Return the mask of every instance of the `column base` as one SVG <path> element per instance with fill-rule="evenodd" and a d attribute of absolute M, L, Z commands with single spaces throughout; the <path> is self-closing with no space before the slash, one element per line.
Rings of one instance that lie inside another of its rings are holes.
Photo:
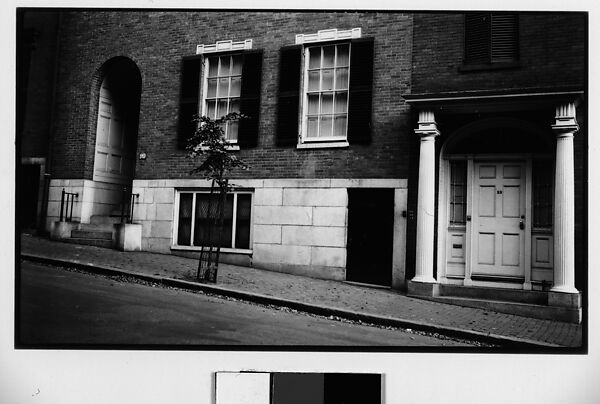
<path fill-rule="evenodd" d="M 434 281 L 432 282 L 424 282 L 412 279 L 412 280 L 408 281 L 408 287 L 407 296 L 416 296 L 433 297 L 439 295 L 439 284 Z"/>
<path fill-rule="evenodd" d="M 548 306 L 563 307 L 577 309 L 581 308 L 581 294 L 577 291 L 573 293 L 558 292 L 551 289 L 548 293 Z"/>

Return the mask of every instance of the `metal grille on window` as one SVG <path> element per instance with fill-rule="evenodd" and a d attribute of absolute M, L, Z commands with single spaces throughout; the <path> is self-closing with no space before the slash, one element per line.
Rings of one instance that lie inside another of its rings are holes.
<path fill-rule="evenodd" d="M 549 161 L 534 161 L 533 166 L 533 228 L 551 228 L 553 223 L 553 208 L 552 204 L 553 196 L 553 164 Z"/>
<path fill-rule="evenodd" d="M 349 74 L 350 44 L 340 44 L 320 47 L 310 47 L 307 52 L 308 62 L 307 80 L 306 89 L 307 93 L 306 122 L 306 137 L 315 140 L 324 140 L 330 138 L 345 138 L 347 131 Z"/>
<path fill-rule="evenodd" d="M 451 177 L 450 186 L 450 225 L 466 225 L 466 189 L 467 167 L 466 161 L 451 161 L 450 164 Z"/>
<path fill-rule="evenodd" d="M 209 203 L 210 194 L 202 192 L 194 193 L 181 193 L 179 199 L 179 205 L 177 238 L 176 245 L 201 247 L 211 244 L 216 246 L 219 233 L 221 234 L 220 247 L 225 248 L 250 249 L 251 193 L 238 193 L 228 194 L 225 201 L 222 230 L 213 228 L 210 236 L 213 243 L 209 243 L 209 218 L 218 216 L 214 211 L 210 216 L 208 210 L 212 205 L 212 209 L 217 209 L 219 204 Z"/>
<path fill-rule="evenodd" d="M 212 57 L 207 59 L 206 90 L 204 115 L 212 119 L 218 119 L 230 113 L 236 112 L 240 113 L 240 99 L 243 57 L 239 55 L 224 56 Z M 237 142 L 239 121 L 231 121 L 226 124 L 225 130 L 226 138 L 230 141 Z"/>

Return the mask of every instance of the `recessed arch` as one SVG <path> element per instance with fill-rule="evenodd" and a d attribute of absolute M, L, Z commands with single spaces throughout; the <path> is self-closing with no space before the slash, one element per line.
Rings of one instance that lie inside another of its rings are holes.
<path fill-rule="evenodd" d="M 130 185 L 134 176 L 135 158 L 138 131 L 141 88 L 141 72 L 134 61 L 121 55 L 108 60 L 97 70 L 92 83 L 92 97 L 91 101 L 93 114 L 90 120 L 93 136 L 93 146 L 92 179 L 97 181 Z"/>
<path fill-rule="evenodd" d="M 554 148 L 554 138 L 550 130 L 544 130 L 534 123 L 519 118 L 496 117 L 482 119 L 463 126 L 452 133 L 443 144 L 441 150 L 441 156 L 446 157 L 453 154 L 478 154 L 521 153 L 552 153 Z"/>

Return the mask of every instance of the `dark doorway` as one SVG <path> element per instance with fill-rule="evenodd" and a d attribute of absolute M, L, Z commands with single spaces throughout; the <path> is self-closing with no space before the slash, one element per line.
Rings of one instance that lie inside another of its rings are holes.
<path fill-rule="evenodd" d="M 17 206 L 19 213 L 20 225 L 21 229 L 31 229 L 36 227 L 37 213 L 40 170 L 40 165 L 36 164 L 22 164 L 18 187 L 19 187 L 19 198 Z"/>
<path fill-rule="evenodd" d="M 348 189 L 349 202 L 348 207 L 347 274 L 346 272 L 346 280 L 377 285 L 391 286 L 392 276 L 393 227 L 394 221 L 394 189 L 362 189 Z"/>

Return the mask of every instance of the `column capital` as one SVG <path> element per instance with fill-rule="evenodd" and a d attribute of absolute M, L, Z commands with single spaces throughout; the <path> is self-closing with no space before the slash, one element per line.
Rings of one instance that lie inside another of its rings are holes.
<path fill-rule="evenodd" d="M 569 102 L 561 104 L 556 107 L 555 123 L 551 127 L 557 137 L 566 137 L 573 136 L 573 134 L 579 130 L 579 126 L 576 119 L 576 108 L 574 102 Z"/>
<path fill-rule="evenodd" d="M 435 118 L 433 110 L 419 110 L 419 116 L 418 127 L 414 132 L 423 140 L 428 140 L 428 138 L 433 138 L 440 135 Z"/>

